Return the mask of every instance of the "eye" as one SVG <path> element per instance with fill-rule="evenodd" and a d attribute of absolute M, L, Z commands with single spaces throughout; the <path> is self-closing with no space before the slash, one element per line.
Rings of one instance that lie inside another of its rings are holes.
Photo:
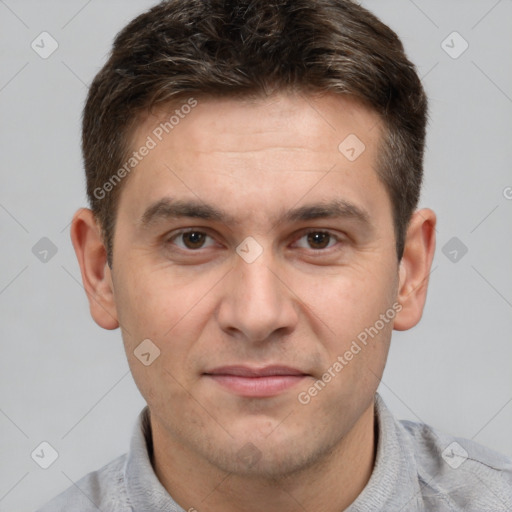
<path fill-rule="evenodd" d="M 298 247 L 307 249 L 320 250 L 332 247 L 334 245 L 339 241 L 334 235 L 326 231 L 310 231 L 301 237 L 295 244 Z"/>
<path fill-rule="evenodd" d="M 169 243 L 173 243 L 181 249 L 186 250 L 195 250 L 200 249 L 214 245 L 215 241 L 211 237 L 205 233 L 197 230 L 189 230 L 180 232 L 174 235 L 169 239 Z"/>

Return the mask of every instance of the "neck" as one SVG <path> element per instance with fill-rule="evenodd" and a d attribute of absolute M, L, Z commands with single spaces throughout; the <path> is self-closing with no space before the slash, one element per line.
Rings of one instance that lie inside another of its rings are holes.
<path fill-rule="evenodd" d="M 214 466 L 178 441 L 171 438 L 157 422 L 151 421 L 154 449 L 154 466 L 157 477 L 175 501 L 186 510 L 201 512 L 233 512 L 241 510 L 249 512 L 294 512 L 298 510 L 314 510 L 318 512 L 339 512 L 346 509 L 359 495 L 371 476 L 375 459 L 376 438 L 374 424 L 374 403 L 372 402 L 350 431 L 331 452 L 324 456 L 314 464 L 298 472 L 275 479 L 248 477 L 225 472 Z"/>

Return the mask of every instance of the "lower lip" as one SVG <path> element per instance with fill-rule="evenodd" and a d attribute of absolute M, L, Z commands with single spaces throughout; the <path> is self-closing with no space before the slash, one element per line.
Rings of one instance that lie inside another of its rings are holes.
<path fill-rule="evenodd" d="M 238 395 L 248 397 L 267 397 L 274 396 L 293 387 L 304 379 L 306 375 L 282 375 L 254 377 L 246 377 L 230 375 L 211 375 L 206 375 L 223 387 Z"/>

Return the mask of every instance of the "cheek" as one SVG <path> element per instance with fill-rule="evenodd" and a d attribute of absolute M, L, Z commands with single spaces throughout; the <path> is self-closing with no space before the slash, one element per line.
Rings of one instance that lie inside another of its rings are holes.
<path fill-rule="evenodd" d="M 172 395 L 176 399 L 183 391 L 182 385 L 188 389 L 194 383 L 196 370 L 193 359 L 194 349 L 214 314 L 215 304 L 215 283 L 219 280 L 207 275 L 194 278 L 184 278 L 171 273 L 169 269 L 160 270 L 134 276 L 128 275 L 119 291 L 119 313 L 125 350 L 135 381 L 143 395 L 150 404 L 162 400 L 166 400 Z M 137 347 L 147 338 L 158 347 L 159 355 L 150 366 L 144 366 L 136 356 Z"/>
<path fill-rule="evenodd" d="M 374 324 L 380 314 L 385 312 L 392 305 L 394 284 L 392 279 L 380 277 L 380 281 L 371 276 L 366 272 L 357 272 L 347 269 L 332 275 L 314 279 L 297 279 L 294 288 L 300 298 L 305 297 L 304 302 L 316 316 L 339 342 L 357 336 L 361 330 Z"/>
<path fill-rule="evenodd" d="M 393 290 L 395 286 L 392 272 L 378 274 L 381 280 L 376 280 L 373 273 L 364 272 L 362 268 L 360 272 L 347 271 L 317 280 L 308 287 L 304 286 L 301 293 L 309 299 L 307 304 L 314 313 L 310 315 L 309 320 L 323 346 L 323 367 L 321 371 L 330 372 L 330 382 L 317 405 L 330 404 L 343 396 L 346 403 L 356 402 L 376 390 L 383 371 L 388 352 L 395 312 L 392 306 L 394 301 Z M 387 312 L 389 317 L 381 321 L 381 315 Z"/>
<path fill-rule="evenodd" d="M 169 338 L 176 337 L 176 333 L 189 332 L 195 332 L 201 325 L 201 319 L 207 316 L 205 310 L 208 306 L 207 297 L 215 282 L 206 276 L 192 276 L 184 277 L 177 276 L 169 268 L 132 275 L 127 273 L 117 281 L 122 285 L 117 287 L 116 300 L 120 322 L 124 326 L 131 336 L 154 338 L 165 344 Z"/>
<path fill-rule="evenodd" d="M 133 377 L 141 393 L 150 405 L 160 409 L 172 398 L 175 403 L 188 398 L 184 389 L 189 387 L 189 382 L 193 369 L 189 363 L 189 353 L 204 327 L 204 322 L 211 316 L 209 309 L 211 305 L 205 296 L 204 287 L 197 283 L 186 285 L 166 272 L 160 271 L 151 273 L 135 275 L 126 274 L 118 281 L 123 284 L 117 288 L 117 298 L 118 310 L 125 350 Z M 149 345 L 151 362 L 147 365 L 137 355 L 143 354 L 139 348 L 144 340 L 150 339 L 153 345 Z M 154 359 L 152 354 L 159 354 Z"/>

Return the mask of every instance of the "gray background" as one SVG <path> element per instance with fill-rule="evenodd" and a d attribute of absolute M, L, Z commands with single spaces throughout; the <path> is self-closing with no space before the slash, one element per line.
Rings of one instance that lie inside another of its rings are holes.
<path fill-rule="evenodd" d="M 136 415 L 144 404 L 128 371 L 119 332 L 104 332 L 92 322 L 69 237 L 69 223 L 76 208 L 86 204 L 79 146 L 81 110 L 89 83 L 104 61 L 115 33 L 135 15 L 154 3 L 149 1 L 51 0 L 0 0 L 1 65 L 0 70 L 0 173 L 0 269 L 1 352 L 0 363 L 0 511 L 31 511 L 84 475 L 126 451 Z M 430 206 L 439 214 L 438 245 L 423 322 L 410 332 L 396 333 L 380 391 L 397 416 L 429 423 L 447 432 L 472 439 L 512 456 L 512 343 L 512 199 L 512 143 L 512 2 L 508 0 L 448 1 L 372 0 L 362 2 L 399 33 L 412 60 L 416 63 L 432 103 L 422 206 Z M 43 441 L 50 442 L 60 456 L 46 471 L 32 461 L 31 452 Z M 30 47 L 42 31 L 48 31 L 60 46 L 45 60 Z M 42 262 L 31 250 L 45 236 L 58 248 Z M 469 251 L 453 263 L 453 247 L 441 250 L 455 236 Z M 441 47 L 444 40 L 456 30 L 470 46 L 456 59 L 464 43 L 458 36 L 450 36 L 445 44 L 452 57 Z"/>

